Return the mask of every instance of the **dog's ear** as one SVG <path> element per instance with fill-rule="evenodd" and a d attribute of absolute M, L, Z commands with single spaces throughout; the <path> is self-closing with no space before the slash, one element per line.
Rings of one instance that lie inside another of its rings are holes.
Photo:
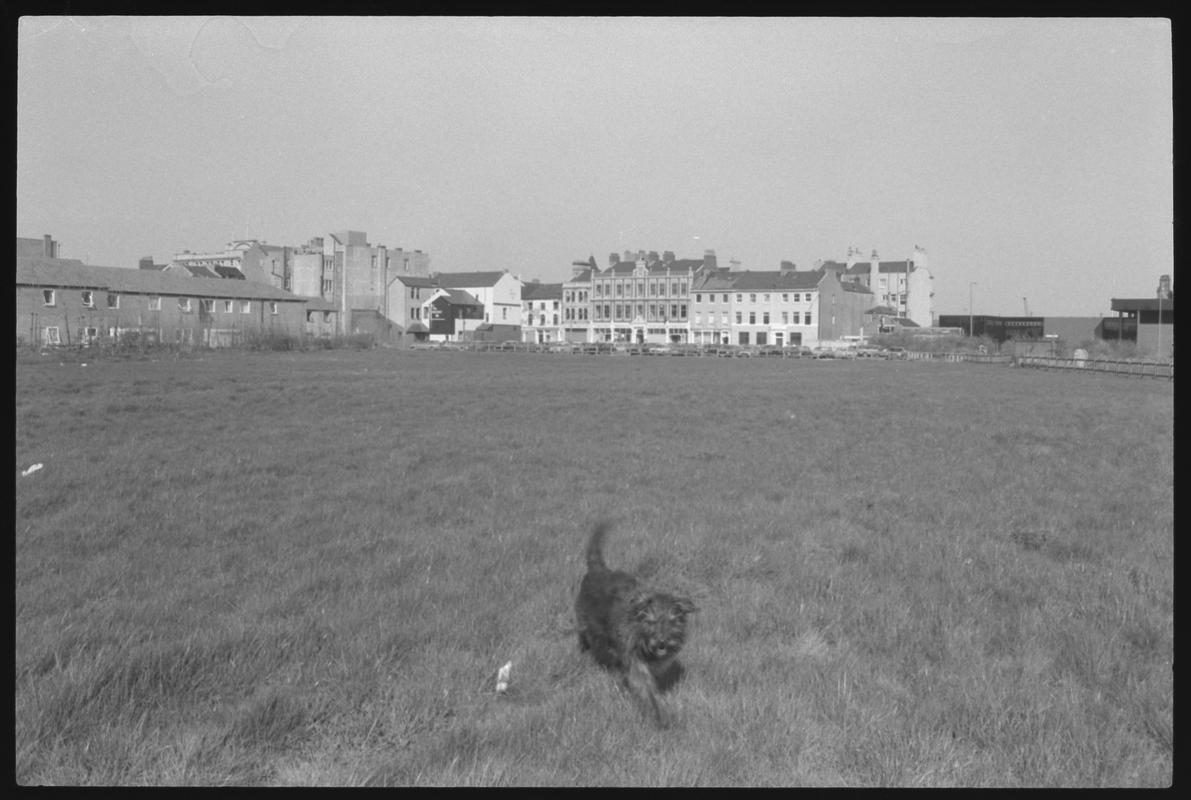
<path fill-rule="evenodd" d="M 692 600 L 680 597 L 675 599 L 675 607 L 679 612 L 685 616 L 696 612 L 699 610 Z"/>

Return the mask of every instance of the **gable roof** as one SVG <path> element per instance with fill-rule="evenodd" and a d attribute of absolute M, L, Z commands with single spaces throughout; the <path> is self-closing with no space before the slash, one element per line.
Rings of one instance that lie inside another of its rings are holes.
<path fill-rule="evenodd" d="M 245 280 L 245 274 L 235 267 L 223 266 L 215 266 L 214 271 L 220 278 Z"/>
<path fill-rule="evenodd" d="M 912 261 L 906 260 L 899 261 L 878 261 L 878 273 L 903 273 L 907 271 L 907 267 L 911 271 L 917 270 Z M 871 271 L 871 262 L 858 261 L 851 266 L 846 268 L 846 273 L 850 275 L 863 274 L 869 274 Z"/>
<path fill-rule="evenodd" d="M 439 273 L 433 278 L 437 285 L 446 288 L 488 287 L 493 286 L 508 273 L 504 271 L 478 271 L 474 272 L 446 273 Z"/>
<path fill-rule="evenodd" d="M 435 288 L 439 285 L 433 279 L 424 276 L 398 275 L 394 279 L 408 287 Z"/>
<path fill-rule="evenodd" d="M 477 298 L 465 290 L 441 287 L 438 288 L 434 295 L 425 302 L 435 303 L 441 300 L 445 300 L 450 305 L 471 306 L 482 307 L 483 305 Z"/>
<path fill-rule="evenodd" d="M 523 301 L 532 300 L 538 300 L 561 299 L 562 293 L 562 283 L 549 284 L 533 283 L 527 283 L 522 286 L 521 296 Z"/>
<path fill-rule="evenodd" d="M 52 288 L 78 288 L 97 289 L 134 294 L 141 294 L 239 299 L 252 299 L 303 302 L 307 299 L 265 284 L 250 281 L 195 278 L 165 271 L 85 265 L 78 261 L 42 258 L 17 258 L 16 285 Z"/>
<path fill-rule="evenodd" d="M 801 271 L 755 271 L 747 270 L 741 272 L 717 271 L 696 279 L 691 291 L 796 291 L 817 289 L 823 277 L 823 272 L 819 270 Z"/>

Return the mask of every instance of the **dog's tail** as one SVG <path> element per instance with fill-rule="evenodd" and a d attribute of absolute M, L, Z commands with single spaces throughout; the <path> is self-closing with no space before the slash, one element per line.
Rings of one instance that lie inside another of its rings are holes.
<path fill-rule="evenodd" d="M 611 527 L 611 522 L 603 521 L 598 523 L 589 540 L 586 551 L 586 562 L 588 570 L 607 569 L 602 553 L 604 540 Z"/>

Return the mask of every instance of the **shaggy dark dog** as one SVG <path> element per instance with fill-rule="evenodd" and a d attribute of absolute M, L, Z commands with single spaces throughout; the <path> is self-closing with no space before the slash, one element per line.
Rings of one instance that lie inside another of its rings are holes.
<path fill-rule="evenodd" d="M 597 663 L 620 674 L 623 683 L 643 711 L 661 727 L 668 727 L 673 716 L 661 702 L 660 691 L 672 682 L 681 669 L 675 659 L 685 642 L 687 616 L 698 610 L 690 599 L 643 588 L 637 579 L 625 572 L 608 568 L 602 556 L 603 543 L 610 527 L 606 522 L 598 525 L 592 534 L 586 550 L 587 572 L 582 581 L 575 605 L 580 649 L 591 653 Z"/>

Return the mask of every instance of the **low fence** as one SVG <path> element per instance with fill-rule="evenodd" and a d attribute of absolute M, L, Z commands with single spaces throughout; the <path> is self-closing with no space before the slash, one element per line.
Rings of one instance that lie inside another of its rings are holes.
<path fill-rule="evenodd" d="M 1082 370 L 1088 372 L 1101 372 L 1143 377 L 1163 378 L 1173 380 L 1174 374 L 1174 361 L 1166 362 L 1109 360 L 1085 358 L 1063 358 L 1044 356 L 1021 356 L 1016 360 L 1017 366 L 1046 369 L 1069 370 Z"/>
<path fill-rule="evenodd" d="M 1013 363 L 1014 358 L 1010 355 L 955 352 L 932 352 L 910 351 L 906 353 L 907 360 L 924 360 L 954 362 L 966 362 L 1007 365 Z"/>

